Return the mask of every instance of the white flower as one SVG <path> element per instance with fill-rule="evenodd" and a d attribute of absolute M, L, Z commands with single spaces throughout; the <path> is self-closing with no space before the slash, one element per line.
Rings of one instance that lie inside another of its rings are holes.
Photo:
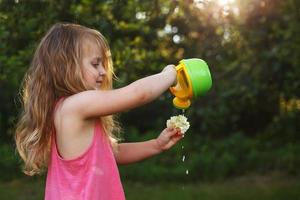
<path fill-rule="evenodd" d="M 181 133 L 183 133 L 183 134 L 188 130 L 190 126 L 189 122 L 188 122 L 186 117 L 183 115 L 179 115 L 177 116 L 173 116 L 168 120 L 167 121 L 167 125 L 168 129 L 170 127 L 175 128 L 179 128 L 181 129 Z"/>

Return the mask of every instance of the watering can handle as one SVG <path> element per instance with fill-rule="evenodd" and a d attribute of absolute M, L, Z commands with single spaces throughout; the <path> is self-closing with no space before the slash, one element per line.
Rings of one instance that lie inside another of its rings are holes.
<path fill-rule="evenodd" d="M 180 64 L 176 66 L 177 76 L 177 84 L 175 86 L 171 87 L 170 88 L 171 93 L 172 93 L 176 96 L 180 98 L 188 99 L 191 95 L 191 88 L 189 88 L 190 83 L 189 85 L 187 78 L 185 76 L 184 65 L 185 64 L 181 63 Z"/>
<path fill-rule="evenodd" d="M 184 65 L 180 64 L 175 67 L 177 72 L 177 73 L 182 70 L 183 70 L 183 66 Z"/>

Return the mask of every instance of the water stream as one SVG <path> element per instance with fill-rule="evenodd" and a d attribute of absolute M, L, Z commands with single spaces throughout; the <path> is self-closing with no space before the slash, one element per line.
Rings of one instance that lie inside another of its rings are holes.
<path fill-rule="evenodd" d="M 185 149 L 184 151 L 184 146 L 183 144 L 181 149 L 182 151 L 182 156 L 183 154 L 181 161 L 182 159 L 183 164 L 185 164 L 186 156 Z M 185 169 L 185 174 L 188 175 L 189 174 L 189 170 L 187 169 Z M 184 115 L 185 111 L 186 110 L 182 109 L 182 115 Z M 185 188 L 183 184 L 182 189 L 183 191 Z M 185 168 L 185 165 L 184 166 Z"/>

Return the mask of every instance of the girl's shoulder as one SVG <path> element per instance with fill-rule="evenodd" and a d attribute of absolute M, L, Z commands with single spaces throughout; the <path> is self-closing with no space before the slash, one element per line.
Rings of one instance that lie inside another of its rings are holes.
<path fill-rule="evenodd" d="M 60 155 L 65 159 L 73 159 L 85 152 L 89 146 L 92 142 L 93 137 L 94 133 L 95 119 L 83 119 L 73 114 L 68 114 L 71 112 L 65 111 L 64 106 L 69 102 L 65 100 L 69 97 L 59 99 L 55 106 L 54 115 L 54 121 L 56 141 L 58 150 Z"/>

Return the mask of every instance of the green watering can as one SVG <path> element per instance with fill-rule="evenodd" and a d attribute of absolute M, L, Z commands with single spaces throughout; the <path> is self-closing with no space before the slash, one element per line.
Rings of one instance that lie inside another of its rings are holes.
<path fill-rule="evenodd" d="M 192 58 L 190 59 L 184 59 L 179 62 L 179 65 L 176 66 L 177 76 L 177 83 L 174 87 L 170 87 L 170 91 L 175 97 L 173 100 L 173 104 L 176 108 L 183 109 L 187 109 L 191 104 L 191 100 L 199 97 L 205 95 L 212 85 L 212 81 L 210 72 L 208 66 L 204 60 L 196 58 Z"/>

